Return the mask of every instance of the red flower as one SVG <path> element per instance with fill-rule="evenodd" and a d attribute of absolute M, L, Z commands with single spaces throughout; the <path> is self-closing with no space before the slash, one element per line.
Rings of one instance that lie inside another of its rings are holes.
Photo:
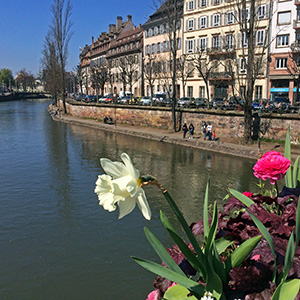
<path fill-rule="evenodd" d="M 243 191 L 243 195 L 244 195 L 250 198 L 251 197 L 253 196 L 253 193 L 249 191 L 245 191 L 244 193 Z"/>
<path fill-rule="evenodd" d="M 254 176 L 263 180 L 265 180 L 270 179 L 270 183 L 274 185 L 276 181 L 284 177 L 289 167 L 290 167 L 291 161 L 286 158 L 278 152 L 272 151 L 268 152 L 267 152 L 258 160 L 253 169 L 254 171 Z"/>

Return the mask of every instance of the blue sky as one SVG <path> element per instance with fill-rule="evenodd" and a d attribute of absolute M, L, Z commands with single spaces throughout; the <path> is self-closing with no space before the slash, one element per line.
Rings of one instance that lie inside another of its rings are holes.
<path fill-rule="evenodd" d="M 0 0 L 0 9 L 1 13 L 0 22 L 0 68 L 9 68 L 15 76 L 18 71 L 24 68 L 36 75 L 39 71 L 41 67 L 41 54 L 43 47 L 44 39 L 47 33 L 52 16 L 51 11 L 52 0 Z M 72 29 L 74 33 L 69 44 L 69 56 L 67 69 L 72 70 L 79 61 L 79 48 L 91 43 L 92 36 L 96 38 L 104 31 L 108 31 L 108 25 L 116 23 L 116 16 L 122 16 L 124 22 L 127 18 L 127 15 L 132 15 L 133 23 L 137 26 L 146 22 L 148 17 L 154 12 L 152 0 L 71 0 L 72 7 L 72 13 L 71 20 L 73 24 Z"/>

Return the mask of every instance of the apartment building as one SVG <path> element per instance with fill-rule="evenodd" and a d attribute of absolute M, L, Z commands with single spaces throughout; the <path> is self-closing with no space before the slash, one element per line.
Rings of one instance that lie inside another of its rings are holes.
<path fill-rule="evenodd" d="M 295 92 L 296 94 L 295 81 L 294 83 L 295 77 L 290 67 L 293 59 L 293 52 L 291 48 L 296 42 L 296 35 L 300 36 L 298 30 L 300 34 L 300 2 L 291 0 L 279 1 L 281 0 L 277 0 L 272 3 L 271 28 L 272 28 L 271 33 L 270 60 L 269 82 L 270 90 L 268 95 L 271 100 L 278 96 L 288 98 L 292 104 Z"/>
<path fill-rule="evenodd" d="M 210 99 L 215 97 L 220 98 L 228 98 L 234 95 L 244 97 L 246 82 L 246 64 L 250 64 L 260 66 L 255 83 L 254 98 L 267 98 L 267 48 L 269 25 L 269 5 L 268 0 L 257 1 L 255 24 L 256 29 L 254 43 L 255 41 L 255 62 L 247 62 L 247 49 L 248 41 L 245 32 L 241 29 L 241 25 L 245 19 L 248 20 L 250 11 L 248 0 L 246 3 L 246 12 L 238 6 L 237 1 L 225 0 L 185 0 L 184 11 L 184 54 L 189 55 L 191 60 L 195 61 L 195 70 L 192 72 L 187 81 L 187 90 L 189 96 L 198 97 L 204 97 Z"/>
<path fill-rule="evenodd" d="M 107 83 L 106 87 L 114 94 L 122 95 L 125 92 L 129 92 L 136 96 L 140 96 L 144 95 L 143 70 L 142 66 L 143 64 L 143 30 L 141 26 L 136 27 L 132 22 L 132 16 L 128 15 L 126 24 L 117 38 L 112 41 L 106 54 L 111 81 Z"/>
<path fill-rule="evenodd" d="M 175 10 L 170 9 L 169 5 L 172 5 L 170 1 L 166 1 L 166 3 L 157 9 L 149 18 L 146 23 L 142 25 L 144 32 L 144 70 L 145 92 L 146 96 L 151 96 L 156 93 L 166 93 L 168 98 L 171 98 L 172 94 L 172 53 L 176 53 L 176 57 L 178 62 L 182 54 L 183 22 L 183 0 L 178 0 L 176 3 L 177 15 L 172 14 Z M 183 95 L 180 78 L 177 73 L 176 80 L 175 91 L 177 99 Z M 177 40 L 174 43 L 173 41 L 174 32 Z M 176 27 L 172 28 L 172 23 L 176 23 Z"/>
<path fill-rule="evenodd" d="M 83 86 L 81 92 L 85 94 L 94 94 L 98 91 L 94 84 L 92 73 L 94 68 L 106 67 L 106 57 L 112 42 L 115 41 L 122 32 L 127 31 L 134 28 L 134 25 L 132 23 L 131 16 L 124 22 L 122 16 L 117 16 L 116 20 L 116 24 L 111 24 L 107 27 L 109 28 L 108 32 L 102 32 L 95 41 L 93 36 L 91 45 L 86 44 L 79 55 L 81 68 L 82 68 L 82 76 Z M 110 87 L 106 83 L 104 89 L 104 93 L 108 93 L 110 91 Z"/>

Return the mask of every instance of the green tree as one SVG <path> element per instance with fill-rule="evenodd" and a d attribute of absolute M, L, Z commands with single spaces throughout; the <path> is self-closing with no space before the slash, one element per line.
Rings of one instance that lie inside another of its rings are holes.
<path fill-rule="evenodd" d="M 2 69 L 0 69 L 0 84 L 5 83 L 6 87 L 9 88 L 7 87 L 11 88 L 12 85 L 14 80 L 13 79 L 12 71 L 8 69 L 4 68 Z"/>

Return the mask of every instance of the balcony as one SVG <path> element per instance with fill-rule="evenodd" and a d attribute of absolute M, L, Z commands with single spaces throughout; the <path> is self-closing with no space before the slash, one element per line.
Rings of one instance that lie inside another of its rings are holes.
<path fill-rule="evenodd" d="M 225 46 L 223 47 L 216 47 L 208 48 L 206 49 L 207 53 L 207 55 L 233 55 L 235 53 L 235 49 L 232 47 Z"/>
<path fill-rule="evenodd" d="M 227 81 L 229 80 L 233 80 L 234 76 L 234 74 L 235 73 L 226 71 L 224 72 L 214 72 L 210 73 L 209 79 L 210 81 L 215 80 L 220 80 L 224 81 L 223 80 Z"/>

